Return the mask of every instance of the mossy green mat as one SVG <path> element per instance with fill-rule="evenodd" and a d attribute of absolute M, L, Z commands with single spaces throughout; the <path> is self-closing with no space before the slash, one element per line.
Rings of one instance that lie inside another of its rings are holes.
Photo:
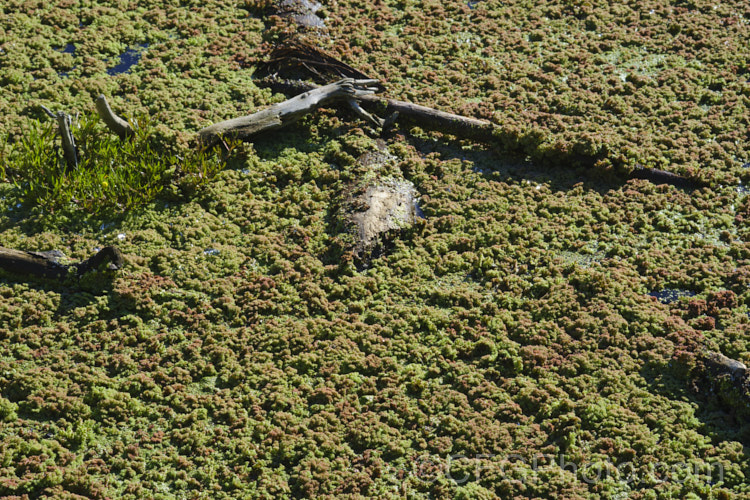
<path fill-rule="evenodd" d="M 326 110 L 272 138 L 265 138 L 192 197 L 179 202 L 160 199 L 123 214 L 90 216 L 74 209 L 50 215 L 19 203 L 9 184 L 0 185 L 0 246 L 31 250 L 58 249 L 79 261 L 101 246 L 119 245 L 129 264 L 113 278 L 95 274 L 64 284 L 3 274 L 0 283 L 0 496 L 147 498 L 405 497 L 458 498 L 727 498 L 748 496 L 750 429 L 711 395 L 693 391 L 688 371 L 694 349 L 701 344 L 749 363 L 750 199 L 741 183 L 749 181 L 747 8 L 743 2 L 615 5 L 601 9 L 584 2 L 387 2 L 371 4 L 343 1 L 325 6 L 330 37 L 320 45 L 360 70 L 384 80 L 389 96 L 502 123 L 510 131 L 536 139 L 537 164 L 508 159 L 498 152 L 416 132 L 393 138 L 388 147 L 420 194 L 424 221 L 398 237 L 386 255 L 357 272 L 335 215 L 342 192 L 357 176 L 355 158 L 374 147 L 371 131 L 349 114 Z M 121 115 L 149 114 L 165 139 L 182 145 L 201 127 L 284 99 L 253 86 L 253 68 L 243 66 L 276 34 L 264 30 L 264 2 L 170 1 L 49 3 L 11 0 L 0 6 L 0 133 L 17 140 L 41 114 L 36 104 L 71 112 L 91 110 L 96 96 L 104 92 Z M 690 192 L 637 180 L 622 183 L 607 170 L 619 164 L 639 163 L 713 179 L 713 187 Z M 603 159 L 595 169 L 582 170 L 554 160 L 576 149 Z M 128 48 L 141 48 L 141 57 L 126 73 L 107 75 Z M 665 289 L 684 296 L 672 302 L 656 300 Z M 702 309 L 689 304 L 703 299 L 717 307 Z"/>

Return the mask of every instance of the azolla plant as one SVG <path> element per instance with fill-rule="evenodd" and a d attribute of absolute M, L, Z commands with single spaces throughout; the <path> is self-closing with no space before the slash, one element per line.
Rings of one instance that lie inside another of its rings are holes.
<path fill-rule="evenodd" d="M 0 276 L 0 494 L 11 497 L 174 498 L 366 497 L 389 498 L 602 498 L 740 498 L 748 495 L 748 430 L 734 399 L 716 397 L 704 383 L 696 355 L 704 347 L 750 364 L 748 197 L 736 180 L 748 181 L 747 101 L 742 29 L 748 19 L 744 4 L 629 5 L 480 2 L 384 2 L 375 9 L 344 2 L 325 6 L 330 37 L 319 42 L 348 63 L 386 80 L 389 95 L 505 123 L 511 157 L 492 149 L 414 130 L 399 130 L 388 140 L 393 166 L 419 191 L 424 220 L 399 234 L 385 253 L 358 271 L 348 234 L 336 219 L 348 186 L 359 179 L 357 159 L 374 148 L 373 132 L 345 112 L 325 110 L 278 135 L 258 139 L 247 154 L 187 198 L 155 200 L 115 216 L 61 210 L 51 215 L 16 204 L 13 185 L 1 184 L 0 246 L 34 250 L 62 249 L 73 261 L 88 257 L 95 248 L 116 243 L 127 256 L 127 266 L 112 279 L 94 274 L 63 284 L 8 274 Z M 72 111 L 90 109 L 92 98 L 104 92 L 122 114 L 148 113 L 161 135 L 178 146 L 204 125 L 256 110 L 284 98 L 254 86 L 251 69 L 236 62 L 260 53 L 264 34 L 263 4 L 207 2 L 136 2 L 127 11 L 110 2 L 72 3 L 68 8 L 6 1 L 0 9 L 1 131 L 17 149 L 29 119 L 41 119 L 31 101 Z M 608 175 L 622 154 L 629 161 L 681 171 L 689 167 L 714 181 L 711 187 L 691 191 Z M 118 54 L 148 41 L 140 59 L 126 74 L 106 75 Z M 597 167 L 577 160 L 576 155 L 601 160 Z"/>

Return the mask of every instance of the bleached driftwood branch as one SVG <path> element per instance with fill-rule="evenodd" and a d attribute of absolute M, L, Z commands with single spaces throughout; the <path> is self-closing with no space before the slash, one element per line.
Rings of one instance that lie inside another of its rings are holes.
<path fill-rule="evenodd" d="M 360 99 L 372 94 L 377 90 L 373 86 L 378 80 L 364 79 L 360 80 L 345 78 L 335 83 L 310 89 L 292 98 L 250 115 L 225 121 L 206 127 L 198 132 L 201 142 L 206 145 L 214 145 L 223 137 L 245 140 L 259 133 L 275 130 L 290 124 L 324 104 L 339 100 Z"/>
<path fill-rule="evenodd" d="M 378 119 L 383 127 L 397 120 L 401 122 L 408 122 L 427 130 L 432 130 L 482 142 L 494 142 L 495 125 L 489 121 L 455 114 L 400 100 L 387 98 L 372 93 L 358 97 L 358 102 L 373 104 L 380 103 L 386 106 L 385 120 Z M 311 91 L 320 87 L 301 81 L 285 81 L 270 79 L 264 82 L 277 91 L 289 94 Z M 360 113 L 355 108 L 355 112 Z"/>

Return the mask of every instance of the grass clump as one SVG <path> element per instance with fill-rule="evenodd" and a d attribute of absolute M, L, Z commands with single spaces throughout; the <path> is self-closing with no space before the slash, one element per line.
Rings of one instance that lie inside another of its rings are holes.
<path fill-rule="evenodd" d="M 98 213 L 107 210 L 124 211 L 145 204 L 161 194 L 171 196 L 191 193 L 224 168 L 226 157 L 216 148 L 179 149 L 167 146 L 155 131 L 148 117 L 130 120 L 135 133 L 131 138 L 122 140 L 108 131 L 97 114 L 92 113 L 76 116 L 71 127 L 77 149 L 80 164 L 74 169 L 67 165 L 57 137 L 57 128 L 53 122 L 46 123 L 35 121 L 20 141 L 9 146 L 6 138 L 1 152 L 4 178 L 13 184 L 22 203 L 51 212 L 63 210 L 81 210 L 91 213 Z"/>

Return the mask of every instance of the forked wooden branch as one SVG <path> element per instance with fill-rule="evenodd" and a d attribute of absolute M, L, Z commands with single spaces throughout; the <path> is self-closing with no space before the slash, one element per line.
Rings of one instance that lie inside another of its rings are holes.
<path fill-rule="evenodd" d="M 72 120 L 70 115 L 62 112 L 57 112 L 57 121 L 62 143 L 64 154 L 68 169 L 74 169 L 78 167 L 78 155 L 74 139 L 70 127 Z"/>
<path fill-rule="evenodd" d="M 496 128 L 494 124 L 488 121 L 464 116 L 442 111 L 408 102 L 395 99 L 385 98 L 371 93 L 357 97 L 358 102 L 374 104 L 381 103 L 386 106 L 386 119 L 380 120 L 383 126 L 397 120 L 412 123 L 426 130 L 436 131 L 482 142 L 494 142 L 493 134 Z M 308 92 L 320 87 L 300 81 L 285 81 L 269 79 L 265 83 L 278 91 L 289 94 Z"/>
<path fill-rule="evenodd" d="M 72 120 L 69 114 L 62 112 L 54 113 L 45 106 L 41 106 L 47 115 L 56 120 L 58 127 L 58 131 L 61 137 L 62 149 L 68 170 L 78 168 L 78 156 L 74 138 L 70 129 L 70 127 Z"/>
<path fill-rule="evenodd" d="M 285 126 L 312 112 L 322 105 L 336 101 L 352 99 L 361 99 L 375 93 L 377 80 L 367 79 L 358 80 L 350 78 L 346 78 L 325 86 L 312 88 L 292 98 L 250 115 L 225 121 L 206 127 L 198 132 L 199 138 L 204 145 L 214 145 L 223 137 L 245 140 L 259 133 L 275 130 Z"/>

